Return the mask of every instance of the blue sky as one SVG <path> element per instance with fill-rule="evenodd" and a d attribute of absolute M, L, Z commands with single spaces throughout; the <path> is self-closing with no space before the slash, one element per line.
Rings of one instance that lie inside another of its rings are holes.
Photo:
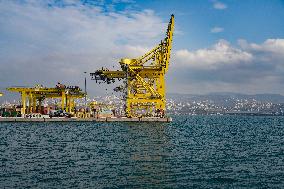
<path fill-rule="evenodd" d="M 207 47 L 221 38 L 229 41 L 233 44 L 236 44 L 238 39 L 243 38 L 251 42 L 260 43 L 269 38 L 284 38 L 284 24 L 283 20 L 284 16 L 284 1 L 279 1 L 275 0 L 269 1 L 265 0 L 227 1 L 208 1 L 204 0 L 190 1 L 173 1 L 167 0 L 165 4 L 160 1 L 155 1 L 147 0 L 138 2 L 139 7 L 147 9 L 153 9 L 157 14 L 165 19 L 173 12 L 176 16 L 177 28 L 185 35 L 176 37 L 176 48 L 187 48 L 194 49 Z M 210 33 L 210 29 L 214 27 L 219 27 L 224 29 L 224 31 L 219 33 Z M 220 9 L 213 7 L 217 3 L 225 5 Z"/>
<path fill-rule="evenodd" d="M 119 58 L 140 56 L 159 43 L 165 34 L 166 26 L 172 13 L 175 14 L 175 28 L 174 43 L 170 68 L 167 77 L 167 92 L 173 92 L 199 94 L 214 92 L 271 93 L 284 94 L 283 82 L 284 74 L 284 1 L 276 0 L 248 0 L 244 1 L 230 0 L 186 0 L 182 1 L 158 0 L 154 1 L 148 0 L 107 0 L 91 1 L 63 0 L 20 0 L 10 1 L 0 0 L 0 89 L 13 85 L 31 86 L 39 83 L 48 86 L 52 86 L 59 81 L 69 84 L 83 86 L 83 71 L 91 72 L 104 66 L 117 69 Z M 88 80 L 90 95 L 101 94 L 108 87 L 103 85 L 99 86 Z"/>

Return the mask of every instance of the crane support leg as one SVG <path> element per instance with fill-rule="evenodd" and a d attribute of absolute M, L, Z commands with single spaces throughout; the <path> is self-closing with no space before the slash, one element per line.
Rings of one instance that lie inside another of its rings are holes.
<path fill-rule="evenodd" d="M 22 92 L 21 96 L 22 98 L 22 106 L 21 113 L 22 117 L 25 117 L 26 111 L 26 92 Z"/>

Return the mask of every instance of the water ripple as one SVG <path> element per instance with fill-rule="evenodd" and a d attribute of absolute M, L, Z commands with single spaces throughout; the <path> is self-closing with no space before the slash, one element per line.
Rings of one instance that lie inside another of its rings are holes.
<path fill-rule="evenodd" d="M 284 188 L 284 117 L 206 116 L 175 116 L 173 123 L 0 123 L 0 188 L 271 188 Z"/>

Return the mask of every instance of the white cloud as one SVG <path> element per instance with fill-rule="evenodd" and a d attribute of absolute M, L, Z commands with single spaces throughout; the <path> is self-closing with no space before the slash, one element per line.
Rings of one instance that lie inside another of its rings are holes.
<path fill-rule="evenodd" d="M 197 91 L 197 93 L 205 93 L 215 91 L 226 91 L 246 93 L 277 93 L 284 94 L 283 86 L 284 78 L 284 39 L 268 39 L 261 43 L 250 43 L 245 40 L 239 40 L 239 46 L 234 46 L 222 39 L 210 48 L 207 48 L 190 51 L 186 49 L 174 51 L 169 77 L 175 78 L 175 83 L 178 83 L 173 87 L 179 87 L 183 92 L 190 91 Z M 169 88 L 173 91 L 172 87 Z"/>
<path fill-rule="evenodd" d="M 175 57 L 177 61 L 176 66 L 189 66 L 207 69 L 215 68 L 224 64 L 233 64 L 247 62 L 251 61 L 253 57 L 252 54 L 249 53 L 231 46 L 230 43 L 224 40 L 220 40 L 220 41 L 210 48 L 201 49 L 194 51 L 189 51 L 185 49 L 176 51 L 175 56 Z"/>
<path fill-rule="evenodd" d="M 48 6 L 44 1 L 28 1 L 24 2 L 12 1 L 6 2 L 0 1 L 0 73 L 1 87 L 5 87 L 11 85 L 32 85 L 38 83 L 42 83 L 49 86 L 59 81 L 63 82 L 67 81 L 73 84 L 77 84 L 79 79 L 84 71 L 90 72 L 103 67 L 110 67 L 114 66 L 119 67 L 119 59 L 123 57 L 134 57 L 142 55 L 139 54 L 156 45 L 160 41 L 156 40 L 163 37 L 166 29 L 166 23 L 161 20 L 152 10 L 145 10 L 138 12 L 132 11 L 114 12 L 105 12 L 98 6 L 85 6 L 77 1 L 68 1 L 67 6 Z"/>
<path fill-rule="evenodd" d="M 15 1 L 0 1 L 0 75 L 1 87 L 6 87 L 10 85 L 30 85 L 40 83 L 50 86 L 59 81 L 68 82 L 73 85 L 83 85 L 83 71 L 91 72 L 102 67 L 119 66 L 118 62 L 121 57 L 137 57 L 153 47 L 163 38 L 166 27 L 166 23 L 151 10 L 145 10 L 138 12 L 129 11 L 117 12 L 106 12 L 99 6 L 85 6 L 75 1 L 67 1 L 72 5 L 48 7 L 44 1 L 33 1 L 26 3 Z M 261 43 L 250 43 L 245 40 L 239 40 L 239 46 L 234 46 L 222 39 L 211 47 L 192 51 L 185 49 L 173 51 L 172 58 L 168 75 L 171 91 L 182 89 L 186 92 L 197 90 L 202 93 L 205 89 L 209 91 L 237 91 L 241 92 L 245 90 L 249 92 L 270 90 L 284 93 L 283 89 L 284 73 L 284 39 L 268 39 Z M 88 82 L 89 88 L 96 92 L 101 90 L 101 86 Z"/>
<path fill-rule="evenodd" d="M 214 8 L 219 10 L 223 10 L 227 8 L 227 5 L 221 2 L 216 0 L 217 1 L 213 1 L 213 6 Z"/>
<path fill-rule="evenodd" d="M 279 55 L 284 56 L 284 39 L 269 39 L 265 40 L 262 44 L 250 43 L 249 43 L 245 40 L 244 39 L 240 39 L 238 42 L 240 46 L 244 49 L 248 51 L 256 51 L 269 52 L 274 53 Z"/>
<path fill-rule="evenodd" d="M 224 31 L 224 28 L 220 27 L 215 27 L 211 28 L 210 32 L 213 33 L 219 33 Z"/>
<path fill-rule="evenodd" d="M 268 64 L 275 65 L 273 66 L 277 67 L 277 71 L 283 70 L 284 73 L 284 39 L 268 39 L 264 41 L 265 42 L 259 44 L 253 43 L 249 43 L 245 40 L 241 38 L 238 42 L 241 48 L 250 53 L 254 54 L 258 61 L 266 62 Z"/>

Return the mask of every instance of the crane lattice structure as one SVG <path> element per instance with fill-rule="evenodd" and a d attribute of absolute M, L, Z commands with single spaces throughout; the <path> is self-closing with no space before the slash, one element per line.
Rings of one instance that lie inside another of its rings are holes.
<path fill-rule="evenodd" d="M 61 109 L 67 111 L 65 112 L 73 113 L 73 110 L 75 106 L 75 104 L 74 100 L 76 99 L 85 97 L 86 94 L 78 87 L 77 86 L 73 87 L 74 86 L 70 87 L 61 84 L 53 88 L 48 88 L 38 85 L 34 87 L 13 87 L 7 88 L 8 91 L 15 92 L 19 92 L 21 95 L 22 106 L 21 113 L 23 117 L 27 113 L 34 113 L 38 111 L 40 112 L 41 110 L 43 100 L 49 98 L 61 98 Z M 27 105 L 27 101 L 28 103 L 28 108 Z"/>
<path fill-rule="evenodd" d="M 121 70 L 115 71 L 111 71 L 107 69 L 102 69 L 90 74 L 93 80 L 98 80 L 103 81 L 109 84 L 115 81 L 115 79 L 124 79 L 125 86 L 121 88 L 117 87 L 116 89 L 123 89 L 125 94 L 125 101 L 126 99 L 125 110 L 127 117 L 147 116 L 151 116 L 155 115 L 164 116 L 166 106 L 165 91 L 165 75 L 168 70 L 169 63 L 170 59 L 170 54 L 172 46 L 172 42 L 174 27 L 174 15 L 171 15 L 171 18 L 167 28 L 166 37 L 162 40 L 160 44 L 142 56 L 138 58 L 134 59 L 125 58 L 120 61 Z"/>

